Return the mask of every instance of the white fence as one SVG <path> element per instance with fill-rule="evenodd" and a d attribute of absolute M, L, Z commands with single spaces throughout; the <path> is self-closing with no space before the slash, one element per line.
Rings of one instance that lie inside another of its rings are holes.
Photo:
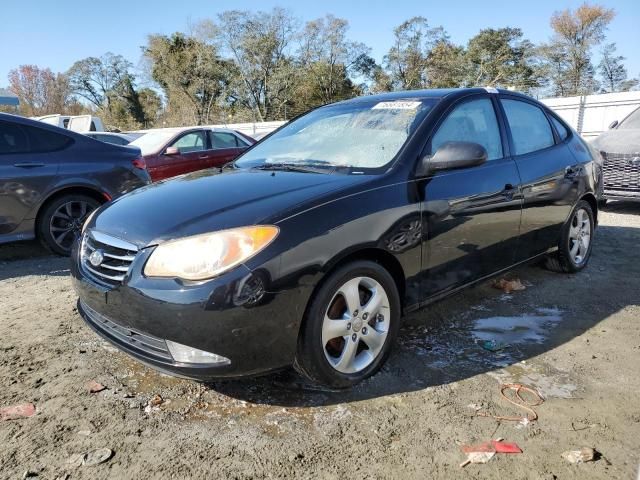
<path fill-rule="evenodd" d="M 540 100 L 553 110 L 573 127 L 586 139 L 595 137 L 607 129 L 614 120 L 620 121 L 629 114 L 640 106 L 640 91 L 614 93 L 571 97 L 561 97 L 544 99 Z"/>
<path fill-rule="evenodd" d="M 243 133 L 250 136 L 255 139 L 258 140 L 287 122 L 283 121 L 272 121 L 270 122 L 244 123 L 209 125 L 210 127 L 227 128 L 242 132 Z"/>

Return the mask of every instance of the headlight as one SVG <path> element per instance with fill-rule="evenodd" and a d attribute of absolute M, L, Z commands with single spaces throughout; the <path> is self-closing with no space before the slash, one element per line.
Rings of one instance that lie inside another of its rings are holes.
<path fill-rule="evenodd" d="M 144 275 L 151 277 L 161 277 L 180 278 L 188 280 L 201 280 L 211 278 L 231 269 L 253 256 L 265 248 L 275 239 L 279 232 L 278 226 L 253 226 L 227 230 L 170 241 L 159 245 L 153 252 L 148 260 L 144 269 Z"/>

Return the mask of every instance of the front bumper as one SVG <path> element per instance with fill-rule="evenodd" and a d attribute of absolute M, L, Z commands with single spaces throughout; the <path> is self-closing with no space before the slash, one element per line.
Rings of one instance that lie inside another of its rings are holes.
<path fill-rule="evenodd" d="M 612 200 L 631 201 L 635 201 L 640 202 L 640 192 L 620 190 L 616 190 L 604 188 L 602 195 L 602 199 Z"/>
<path fill-rule="evenodd" d="M 102 285 L 85 272 L 79 261 L 79 254 L 77 246 L 72 255 L 72 283 L 79 297 L 78 306 L 79 313 L 91 328 L 119 349 L 150 366 L 175 375 L 202 380 L 224 377 L 233 377 L 258 374 L 291 365 L 296 352 L 298 332 L 310 290 L 307 286 L 294 286 L 272 294 L 264 287 L 260 295 L 247 295 L 246 285 L 268 285 L 268 276 L 241 266 L 213 280 L 188 285 L 172 279 L 148 279 L 139 273 L 146 259 L 144 252 L 132 263 L 130 272 L 121 284 L 114 286 Z M 223 356 L 230 360 L 231 364 L 191 364 L 176 362 L 166 346 L 165 339 Z"/>

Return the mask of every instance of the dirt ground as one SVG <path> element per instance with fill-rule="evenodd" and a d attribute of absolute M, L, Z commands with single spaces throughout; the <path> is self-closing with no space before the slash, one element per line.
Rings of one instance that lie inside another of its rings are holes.
<path fill-rule="evenodd" d="M 258 378 L 205 385 L 162 375 L 139 364 L 98 339 L 79 317 L 68 275 L 68 259 L 48 255 L 34 243 L 0 245 L 0 407 L 33 401 L 38 412 L 31 418 L 0 422 L 0 478 L 83 478 L 491 478 L 518 479 L 613 478 L 636 479 L 640 457 L 640 267 L 640 205 L 612 204 L 602 215 L 591 262 L 587 270 L 575 276 L 555 274 L 534 266 L 521 268 L 510 276 L 519 277 L 528 288 L 508 295 L 486 283 L 409 316 L 391 358 L 382 371 L 350 392 L 317 390 L 289 371 Z M 526 415 L 500 398 L 499 387 L 502 382 L 520 382 L 538 389 L 546 401 L 535 409 L 540 419 L 527 425 L 474 415 L 477 410 L 497 415 Z M 524 453 L 496 455 L 489 463 L 458 466 L 465 458 L 460 447 L 499 437 L 518 444 Z M 74 455 L 105 447 L 115 452 L 109 460 L 97 466 L 76 466 L 68 461 Z M 597 461 L 573 466 L 560 456 L 563 451 L 592 446 L 601 454 Z M 100 393 L 89 394 L 85 385 L 92 379 L 108 387 Z M 162 397 L 160 405 L 148 405 L 156 394 Z M 495 353 L 482 345 L 505 347 Z"/>

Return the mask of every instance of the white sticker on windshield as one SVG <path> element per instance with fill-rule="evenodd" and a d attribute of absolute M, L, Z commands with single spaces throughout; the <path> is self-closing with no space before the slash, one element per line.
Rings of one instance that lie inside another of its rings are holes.
<path fill-rule="evenodd" d="M 415 110 L 422 103 L 418 101 L 390 101 L 388 102 L 380 102 L 371 108 L 374 109 L 381 109 L 404 110 Z"/>

